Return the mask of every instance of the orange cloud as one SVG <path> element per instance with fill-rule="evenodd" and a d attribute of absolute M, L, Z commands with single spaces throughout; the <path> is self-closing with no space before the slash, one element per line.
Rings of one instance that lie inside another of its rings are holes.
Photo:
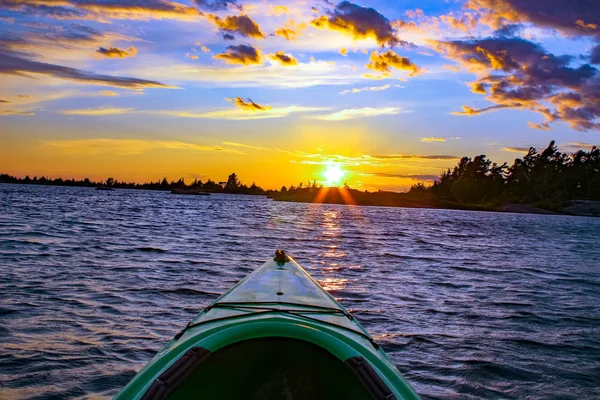
<path fill-rule="evenodd" d="M 477 23 L 477 19 L 470 13 L 464 13 L 459 17 L 455 17 L 451 11 L 449 14 L 440 16 L 439 19 L 449 27 L 456 30 L 460 30 L 468 33 L 476 27 Z"/>
<path fill-rule="evenodd" d="M 473 92 L 488 95 L 486 99 L 498 105 L 477 110 L 470 107 L 463 107 L 464 111 L 452 113 L 456 115 L 475 115 L 483 112 L 506 108 L 524 107 L 543 115 L 547 121 L 541 124 L 530 124 L 534 129 L 549 130 L 549 123 L 561 120 L 566 122 L 574 129 L 582 131 L 600 129 L 600 103 L 598 93 L 598 69 L 588 64 L 573 66 L 570 57 L 559 56 L 549 53 L 540 45 L 521 38 L 500 36 L 477 40 L 444 42 L 430 41 L 434 48 L 473 72 L 485 74 L 475 82 L 470 83 Z M 548 102 L 553 108 L 548 107 Z"/>
<path fill-rule="evenodd" d="M 93 20 L 105 22 L 111 19 L 123 19 L 138 20 L 161 19 L 196 20 L 201 14 L 196 8 L 165 0 L 127 1 L 123 0 L 104 3 L 94 0 L 7 0 L 3 2 L 3 7 L 7 9 L 25 12 L 32 16 L 39 15 L 59 19 L 70 19 Z"/>
<path fill-rule="evenodd" d="M 109 58 L 120 58 L 135 57 L 137 54 L 137 50 L 134 46 L 130 46 L 127 50 L 123 50 L 119 48 L 113 47 L 105 48 L 101 47 L 95 52 Z"/>
<path fill-rule="evenodd" d="M 273 107 L 269 106 L 263 106 L 254 102 L 250 99 L 246 101 L 245 101 L 240 97 L 236 97 L 232 99 L 231 98 L 227 98 L 226 100 L 231 101 L 233 101 L 235 105 L 236 106 L 242 109 L 252 111 L 266 111 L 271 109 Z"/>
<path fill-rule="evenodd" d="M 543 130 L 546 131 L 550 131 L 551 129 L 550 125 L 548 123 L 544 122 L 537 124 L 532 122 L 528 122 L 528 126 L 533 129 Z"/>
<path fill-rule="evenodd" d="M 12 110 L 10 110 L 0 109 L 0 116 L 31 116 L 35 115 L 33 111 Z"/>
<path fill-rule="evenodd" d="M 281 5 L 275 5 L 271 7 L 270 12 L 272 14 L 277 16 L 290 13 L 290 11 L 288 7 Z"/>
<path fill-rule="evenodd" d="M 502 150 L 502 151 L 518 153 L 525 153 L 529 152 L 530 148 L 526 147 L 504 147 Z"/>
<path fill-rule="evenodd" d="M 241 44 L 227 47 L 224 53 L 217 54 L 213 56 L 213 58 L 225 60 L 224 61 L 229 64 L 240 64 L 244 65 L 261 64 L 261 54 L 260 50 L 250 45 L 246 44 L 247 45 Z"/>
<path fill-rule="evenodd" d="M 481 114 L 487 112 L 494 111 L 505 108 L 518 107 L 521 105 L 519 104 L 513 106 L 509 105 L 498 105 L 480 109 L 476 109 L 469 106 L 462 106 L 463 112 L 451 112 L 450 114 L 454 115 L 465 116 L 469 116 Z"/>
<path fill-rule="evenodd" d="M 279 62 L 281 65 L 286 66 L 294 66 L 299 65 L 297 61 L 293 56 L 287 55 L 282 51 L 280 51 L 273 54 L 269 55 L 270 58 L 275 61 Z"/>
<path fill-rule="evenodd" d="M 264 39 L 265 36 L 260 29 L 259 25 L 247 15 L 231 16 L 227 16 L 224 20 L 213 14 L 207 14 L 207 18 L 223 31 L 236 33 L 244 37 L 250 37 L 258 39 Z"/>
<path fill-rule="evenodd" d="M 587 23 L 581 19 L 576 21 L 576 25 L 577 25 L 587 30 L 594 30 L 598 29 L 598 24 L 592 23 Z"/>
<path fill-rule="evenodd" d="M 283 27 L 275 30 L 275 36 L 283 37 L 287 40 L 295 40 L 297 37 L 297 32 L 294 30 L 289 28 Z"/>
<path fill-rule="evenodd" d="M 111 97 L 118 96 L 118 93 L 117 93 L 113 91 L 107 90 L 103 90 L 98 93 L 103 96 L 107 96 Z"/>
<path fill-rule="evenodd" d="M 464 7 L 478 11 L 482 15 L 481 22 L 495 29 L 499 29 L 511 23 L 530 23 L 543 28 L 555 29 L 566 35 L 600 36 L 600 17 L 597 0 L 587 0 L 571 1 L 567 0 L 551 1 L 496 0 L 468 0 Z"/>
<path fill-rule="evenodd" d="M 328 15 L 324 15 L 312 21 L 311 25 L 318 28 L 341 32 L 357 40 L 370 38 L 375 39 L 380 46 L 388 45 L 407 44 L 396 37 L 394 30 L 388 19 L 374 9 L 360 6 L 347 1 L 343 1 L 337 5 L 333 11 Z"/>
<path fill-rule="evenodd" d="M 386 77 L 391 72 L 390 68 L 408 71 L 410 72 L 410 76 L 416 75 L 421 72 L 420 68 L 413 63 L 406 57 L 402 57 L 390 50 L 384 53 L 380 53 L 377 51 L 372 51 L 370 58 L 370 62 L 366 65 L 369 69 L 383 73 Z"/>
<path fill-rule="evenodd" d="M 95 116 L 114 115 L 127 114 L 132 112 L 135 110 L 132 108 L 99 108 L 95 109 L 87 109 L 69 110 L 65 110 L 61 111 L 61 114 L 66 115 L 76 115 Z"/>
<path fill-rule="evenodd" d="M 471 90 L 473 93 L 482 94 L 487 94 L 487 89 L 486 84 L 485 84 L 482 82 L 472 82 L 468 84 L 471 86 Z"/>

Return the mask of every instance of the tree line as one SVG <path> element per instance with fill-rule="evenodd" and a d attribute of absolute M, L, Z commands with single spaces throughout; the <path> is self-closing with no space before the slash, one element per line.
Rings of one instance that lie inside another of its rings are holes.
<path fill-rule="evenodd" d="M 72 186 L 95 187 L 101 186 L 113 188 L 138 189 L 153 190 L 163 190 L 188 189 L 194 191 L 201 191 L 215 193 L 250 194 L 255 194 L 259 195 L 269 193 L 254 183 L 249 186 L 241 182 L 236 173 L 232 173 L 228 177 L 227 181 L 217 182 L 209 179 L 204 182 L 197 179 L 187 184 L 184 178 L 174 181 L 168 181 L 166 177 L 159 181 L 155 182 L 140 183 L 120 181 L 110 177 L 103 181 L 93 181 L 87 178 L 81 180 L 57 178 L 53 179 L 43 176 L 30 178 L 28 175 L 23 178 L 19 178 L 5 174 L 0 174 L 0 183 L 14 183 L 65 186 Z"/>
<path fill-rule="evenodd" d="M 429 191 L 439 199 L 471 204 L 493 204 L 514 203 L 537 204 L 546 208 L 559 207 L 575 199 L 586 200 L 600 200 L 600 149 L 593 147 L 588 151 L 582 150 L 569 154 L 558 151 L 555 141 L 551 141 L 547 148 L 540 153 L 532 146 L 523 158 L 517 158 L 511 166 L 506 163 L 500 165 L 487 159 L 486 155 L 480 155 L 473 158 L 463 157 L 454 168 L 446 171 L 429 187 L 419 184 L 412 187 L 409 193 L 417 194 Z"/>

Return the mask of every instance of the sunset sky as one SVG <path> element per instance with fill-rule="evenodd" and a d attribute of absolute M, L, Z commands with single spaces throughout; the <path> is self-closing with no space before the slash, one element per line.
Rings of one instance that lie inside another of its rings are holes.
<path fill-rule="evenodd" d="M 431 182 L 443 169 L 453 166 L 461 156 L 483 154 L 498 162 L 510 161 L 523 155 L 529 146 L 545 147 L 552 138 L 566 152 L 600 143 L 600 2 L 596 0 L 432 0 L 329 2 L 325 0 L 299 1 L 198 0 L 175 2 L 159 0 L 0 0 L 0 172 L 20 176 L 40 176 L 141 181 L 186 178 L 223 180 L 234 171 L 244 183 L 273 188 L 314 179 L 323 183 L 326 164 L 339 162 L 351 187 L 373 190 L 382 189 L 403 190 L 420 181 Z"/>

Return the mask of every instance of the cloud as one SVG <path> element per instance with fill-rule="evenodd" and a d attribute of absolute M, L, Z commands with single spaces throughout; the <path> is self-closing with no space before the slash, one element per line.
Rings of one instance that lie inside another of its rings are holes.
<path fill-rule="evenodd" d="M 481 21 L 495 29 L 499 29 L 507 24 L 524 22 L 533 24 L 540 27 L 554 29 L 566 35 L 581 36 L 593 36 L 600 37 L 600 3 L 596 0 L 581 0 L 577 1 L 567 0 L 539 1 L 509 0 L 469 0 L 465 6 L 483 13 Z"/>
<path fill-rule="evenodd" d="M 101 47 L 95 52 L 109 58 L 118 58 L 135 57 L 137 53 L 137 49 L 133 46 L 130 46 L 127 50 L 123 50 L 119 48 L 113 47 L 105 48 Z"/>
<path fill-rule="evenodd" d="M 184 150 L 200 152 L 219 152 L 241 154 L 245 154 L 238 150 L 225 148 L 221 146 L 205 145 L 177 141 L 159 140 L 125 139 L 96 138 L 92 139 L 77 139 L 46 141 L 42 143 L 48 147 L 57 148 L 68 153 L 73 153 L 81 155 L 92 155 L 106 153 L 111 153 L 124 156 L 128 155 L 141 154 L 150 151 L 159 149 L 178 150 Z"/>
<path fill-rule="evenodd" d="M 203 87 L 217 87 L 238 88 L 242 87 L 265 88 L 301 88 L 319 85 L 348 85 L 357 82 L 364 82 L 362 75 L 349 69 L 345 69 L 325 61 L 316 61 L 303 63 L 299 62 L 295 68 L 285 68 L 269 63 L 263 67 L 260 63 L 252 65 L 237 65 L 226 68 L 216 65 L 195 65 L 188 63 L 173 63 L 169 59 L 150 65 L 141 66 L 135 69 L 136 73 L 146 78 L 153 79 L 159 79 L 164 76 L 169 76 L 181 85 L 192 82 Z"/>
<path fill-rule="evenodd" d="M 540 123 L 528 122 L 528 126 L 532 129 L 536 129 L 546 131 L 550 131 L 551 129 L 551 127 L 548 123 L 544 122 Z"/>
<path fill-rule="evenodd" d="M 1 100 L 0 98 L 0 103 L 10 103 L 10 101 L 5 100 Z"/>
<path fill-rule="evenodd" d="M 33 55 L 48 62 L 54 58 L 62 60 L 69 59 L 80 59 L 89 57 L 89 49 L 95 47 L 103 47 L 98 53 L 107 52 L 106 44 L 116 41 L 141 41 L 141 39 L 109 31 L 101 32 L 94 28 L 78 24 L 53 25 L 44 23 L 33 23 L 23 22 L 18 30 L 0 36 L 0 49 L 12 53 L 16 56 L 25 56 Z M 108 54 L 113 56 L 118 54 Z"/>
<path fill-rule="evenodd" d="M 446 24 L 449 28 L 462 31 L 468 33 L 472 31 L 476 27 L 477 23 L 477 19 L 470 13 L 464 13 L 458 17 L 454 16 L 453 11 L 448 14 L 439 16 L 439 20 Z"/>
<path fill-rule="evenodd" d="M 579 142 L 570 142 L 562 145 L 560 146 L 565 148 L 570 149 L 570 151 L 578 150 L 582 149 L 587 150 L 591 150 L 595 147 L 600 149 L 600 146 L 592 144 Z"/>
<path fill-rule="evenodd" d="M 224 53 L 217 54 L 212 57 L 214 58 L 221 59 L 230 64 L 243 64 L 241 65 L 262 64 L 261 58 L 261 54 L 260 50 L 248 44 L 241 44 L 237 45 L 228 46 Z"/>
<path fill-rule="evenodd" d="M 592 50 L 590 58 L 590 62 L 593 64 L 600 64 L 600 44 L 596 46 L 595 46 Z"/>
<path fill-rule="evenodd" d="M 226 9 L 231 6 L 238 9 L 240 8 L 236 0 L 192 0 L 197 4 L 200 9 L 204 10 L 217 11 Z"/>
<path fill-rule="evenodd" d="M 400 85 L 395 85 L 385 84 L 387 85 L 377 86 L 370 86 L 359 88 L 354 88 L 342 91 L 340 94 L 357 93 L 368 91 L 374 92 L 379 91 L 387 90 L 393 87 L 404 87 Z"/>
<path fill-rule="evenodd" d="M 343 56 L 347 56 L 348 54 L 348 49 L 346 48 L 341 48 L 340 50 L 340 54 Z"/>
<path fill-rule="evenodd" d="M 113 91 L 107 90 L 103 90 L 99 92 L 100 95 L 105 96 L 109 96 L 111 97 L 118 96 L 118 93 L 117 93 Z"/>
<path fill-rule="evenodd" d="M 493 37 L 479 40 L 444 42 L 430 41 L 434 48 L 462 64 L 466 68 L 483 76 L 472 84 L 472 90 L 478 93 L 488 94 L 487 99 L 497 105 L 478 110 L 468 107 L 456 115 L 474 115 L 486 111 L 510 107 L 523 107 L 539 113 L 546 119 L 542 124 L 535 124 L 537 128 L 547 129 L 552 122 L 565 121 L 574 129 L 582 131 L 600 128 L 600 89 L 600 79 L 597 69 L 588 64 L 573 66 L 574 56 L 557 56 L 547 52 L 539 45 L 520 38 Z M 548 108 L 548 102 L 554 109 Z"/>
<path fill-rule="evenodd" d="M 487 112 L 496 111 L 501 109 L 506 108 L 518 107 L 518 105 L 513 106 L 509 105 L 501 105 L 486 107 L 487 108 L 476 109 L 466 105 L 462 107 L 464 111 L 458 112 L 451 112 L 450 114 L 454 115 L 465 116 L 469 116 L 481 114 Z"/>
<path fill-rule="evenodd" d="M 390 45 L 391 46 L 407 43 L 398 39 L 388 19 L 374 9 L 360 6 L 346 1 L 341 1 L 328 15 L 324 15 L 312 21 L 311 25 L 318 28 L 341 32 L 357 40 L 370 38 L 375 39 L 380 46 Z"/>
<path fill-rule="evenodd" d="M 420 68 L 413 63 L 406 57 L 402 57 L 390 50 L 384 53 L 380 53 L 377 51 L 373 51 L 370 56 L 370 61 L 366 68 L 382 73 L 384 76 L 388 76 L 390 72 L 390 68 L 401 70 L 410 71 L 409 76 L 414 76 L 421 72 Z"/>
<path fill-rule="evenodd" d="M 254 150 L 259 151 L 273 151 L 270 149 L 265 147 L 255 146 L 240 143 L 234 142 L 230 142 L 224 141 L 226 142 L 222 142 L 223 145 L 236 147 L 240 147 Z"/>
<path fill-rule="evenodd" d="M 17 110 L 4 109 L 0 109 L 0 116 L 33 116 L 35 112 L 31 111 Z"/>
<path fill-rule="evenodd" d="M 427 143 L 442 142 L 446 142 L 446 140 L 445 138 L 437 137 L 424 137 L 426 138 L 421 138 L 421 142 Z"/>
<path fill-rule="evenodd" d="M 198 111 L 175 110 L 149 111 L 146 113 L 155 115 L 157 114 L 175 117 L 188 118 L 208 119 L 229 120 L 253 120 L 262 119 L 281 118 L 289 116 L 296 113 L 307 113 L 327 110 L 326 108 L 314 107 L 291 106 L 285 107 L 272 107 L 259 112 L 245 108 L 227 109 L 208 111 Z"/>
<path fill-rule="evenodd" d="M 158 116 L 158 115 L 183 118 L 206 119 L 235 120 L 251 120 L 281 118 L 285 117 L 298 113 L 304 113 L 321 112 L 329 110 L 328 108 L 318 107 L 296 106 L 275 107 L 269 106 L 264 106 L 256 103 L 249 99 L 245 101 L 241 98 L 237 97 L 232 99 L 227 99 L 236 105 L 236 109 L 221 109 L 205 111 L 187 110 L 148 110 L 129 108 L 104 108 L 63 110 L 60 113 L 64 115 L 83 116 L 99 116 L 133 114 L 153 116 Z M 32 110 L 18 111 L 12 110 L 8 115 L 33 115 Z"/>
<path fill-rule="evenodd" d="M 286 55 L 283 51 L 279 51 L 274 54 L 269 55 L 269 58 L 279 63 L 284 66 L 297 66 L 298 64 L 297 60 L 292 56 L 290 55 Z"/>
<path fill-rule="evenodd" d="M 506 152 L 523 153 L 528 153 L 530 148 L 528 147 L 505 147 L 501 150 Z"/>
<path fill-rule="evenodd" d="M 297 36 L 297 32 L 294 30 L 290 28 L 284 27 L 275 30 L 275 33 L 274 31 L 275 36 L 284 37 L 286 40 L 291 41 L 296 40 Z"/>
<path fill-rule="evenodd" d="M 244 37 L 251 37 L 257 39 L 264 39 L 265 35 L 261 32 L 260 28 L 256 22 L 246 15 L 232 16 L 228 16 L 224 19 L 212 14 L 207 14 L 207 18 L 222 30 L 231 33 L 236 33 Z"/>
<path fill-rule="evenodd" d="M 201 14 L 195 7 L 190 7 L 179 3 L 166 0 L 135 0 L 131 1 L 119 0 L 104 2 L 97 0 L 2 0 L 2 5 L 5 9 L 22 12 L 30 16 L 41 16 L 59 19 L 68 19 L 91 20 L 106 22 L 111 19 L 147 20 L 154 19 L 197 20 Z"/>
<path fill-rule="evenodd" d="M 422 9 L 408 10 L 406 14 L 412 21 L 396 20 L 391 22 L 392 25 L 399 33 L 418 38 L 416 40 L 434 37 L 442 37 L 463 36 L 466 34 L 471 35 L 476 28 L 480 15 L 475 12 L 451 11 L 446 14 L 435 16 L 426 16 Z"/>
<path fill-rule="evenodd" d="M 410 179 L 420 181 L 434 181 L 440 177 L 437 175 L 413 174 L 390 173 L 378 172 L 375 173 L 371 173 L 363 174 L 364 175 L 382 177 L 389 178 Z"/>
<path fill-rule="evenodd" d="M 135 90 L 147 88 L 174 88 L 174 86 L 170 86 L 156 81 L 134 78 L 105 75 L 96 74 L 73 68 L 47 63 L 31 60 L 0 50 L 0 74 L 6 74 L 27 77 L 32 77 L 36 74 L 46 75 L 58 78 L 70 80 L 81 83 L 118 87 Z"/>
<path fill-rule="evenodd" d="M 272 5 L 270 9 L 270 14 L 277 16 L 290 13 L 290 9 L 288 7 L 281 5 Z"/>
<path fill-rule="evenodd" d="M 488 94 L 487 89 L 487 85 L 483 82 L 472 82 L 468 84 L 471 86 L 471 90 L 473 93 L 482 94 Z"/>
<path fill-rule="evenodd" d="M 99 108 L 95 109 L 85 109 L 69 110 L 65 110 L 61 111 L 61 114 L 66 115 L 74 115 L 95 116 L 114 115 L 127 114 L 132 112 L 135 110 L 132 108 Z"/>
<path fill-rule="evenodd" d="M 270 106 L 263 106 L 256 103 L 249 99 L 246 101 L 239 97 L 235 97 L 234 99 L 227 98 L 226 100 L 234 102 L 235 106 L 245 110 L 256 111 L 266 111 L 272 109 L 272 107 Z"/>
<path fill-rule="evenodd" d="M 330 121 L 340 121 L 353 119 L 366 117 L 370 117 L 382 115 L 393 115 L 403 113 L 407 113 L 407 111 L 402 109 L 398 107 L 390 107 L 378 108 L 367 107 L 363 108 L 358 108 L 346 109 L 342 110 L 329 114 L 321 115 L 313 117 L 315 119 Z"/>
<path fill-rule="evenodd" d="M 275 148 L 274 150 L 288 155 L 292 158 L 291 162 L 302 164 L 317 165 L 329 164 L 333 162 L 337 163 L 343 166 L 349 166 L 356 167 L 360 166 L 379 167 L 387 167 L 391 165 L 404 165 L 410 168 L 414 168 L 416 164 L 424 163 L 428 165 L 430 161 L 455 161 L 461 157 L 441 155 L 418 155 L 414 154 L 410 155 L 397 154 L 385 155 L 371 155 L 367 154 L 351 155 L 330 154 L 318 153 L 310 153 L 302 151 L 292 151 Z M 440 167 L 432 167 L 424 165 L 420 168 L 433 168 L 437 171 Z M 294 161 L 293 158 L 297 158 L 301 161 Z"/>
<path fill-rule="evenodd" d="M 389 155 L 376 155 L 372 158 L 384 159 L 397 160 L 453 160 L 460 159 L 461 157 L 450 155 L 425 155 L 403 154 L 393 154 Z"/>

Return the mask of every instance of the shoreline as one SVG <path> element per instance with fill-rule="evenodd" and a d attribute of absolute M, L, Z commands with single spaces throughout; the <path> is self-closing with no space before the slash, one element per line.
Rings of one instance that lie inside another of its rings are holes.
<path fill-rule="evenodd" d="M 203 194 L 224 194 L 237 195 L 264 196 L 274 201 L 300 203 L 333 204 L 367 207 L 384 207 L 417 208 L 472 211 L 493 212 L 524 214 L 555 215 L 590 217 L 600 218 L 600 201 L 586 200 L 574 200 L 568 205 L 560 209 L 547 209 L 526 204 L 508 203 L 497 206 L 453 202 L 430 197 L 426 198 L 407 198 L 407 193 L 388 192 L 387 195 L 392 195 L 395 199 L 386 198 L 382 199 L 373 199 L 368 201 L 349 203 L 344 201 L 343 197 L 336 197 L 330 201 L 323 197 L 320 201 L 315 201 L 315 196 L 309 196 L 285 195 L 270 193 L 234 193 L 222 191 L 207 191 Z M 25 185 L 71 187 L 80 187 L 93 189 L 97 186 L 87 185 L 81 185 L 57 184 L 0 182 L 0 184 L 15 185 Z M 114 189 L 141 190 L 159 192 L 170 192 L 171 189 L 154 188 L 122 187 L 115 186 Z M 373 196 L 377 196 L 377 193 L 369 193 Z"/>
<path fill-rule="evenodd" d="M 530 205 L 514 203 L 509 203 L 494 207 L 484 205 L 457 203 L 446 201 L 440 201 L 444 204 L 433 204 L 410 202 L 395 205 L 389 204 L 378 204 L 374 203 L 368 204 L 350 204 L 342 202 L 329 202 L 325 201 L 317 202 L 306 199 L 288 197 L 280 198 L 269 196 L 273 201 L 303 203 L 333 204 L 366 207 L 379 207 L 418 208 L 451 210 L 509 213 L 522 214 L 557 215 L 587 217 L 600 217 L 600 202 L 596 201 L 582 200 L 573 200 L 570 205 L 560 210 L 551 210 Z"/>

